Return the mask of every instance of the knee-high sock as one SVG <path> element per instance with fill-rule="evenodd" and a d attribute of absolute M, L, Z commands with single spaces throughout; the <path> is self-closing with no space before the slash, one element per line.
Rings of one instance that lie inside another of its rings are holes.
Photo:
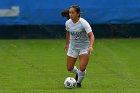
<path fill-rule="evenodd" d="M 87 70 L 83 71 L 78 70 L 78 79 L 77 83 L 81 83 L 83 80 L 85 76 L 86 72 L 86 71 Z"/>
<path fill-rule="evenodd" d="M 74 66 L 73 70 L 69 72 L 71 72 L 77 74 L 78 72 L 78 70 L 76 66 Z"/>

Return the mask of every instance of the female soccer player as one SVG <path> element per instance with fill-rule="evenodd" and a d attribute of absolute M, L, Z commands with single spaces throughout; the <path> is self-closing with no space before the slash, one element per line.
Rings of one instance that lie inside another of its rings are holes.
<path fill-rule="evenodd" d="M 88 22 L 84 19 L 80 17 L 80 7 L 78 6 L 72 6 L 68 9 L 70 10 L 66 10 L 61 13 L 63 15 L 61 16 L 67 17 L 68 21 L 67 19 L 65 26 L 66 24 L 66 31 L 67 29 L 66 36 L 66 40 L 64 48 L 67 53 L 67 70 L 71 72 L 76 74 L 77 87 L 81 87 L 81 83 L 85 76 L 86 72 L 86 66 L 87 66 L 90 55 L 90 54 L 93 50 L 93 46 L 92 48 L 94 41 L 94 35 L 90 26 Z M 80 64 L 79 71 L 75 65 L 75 63 L 78 57 L 79 57 Z"/>

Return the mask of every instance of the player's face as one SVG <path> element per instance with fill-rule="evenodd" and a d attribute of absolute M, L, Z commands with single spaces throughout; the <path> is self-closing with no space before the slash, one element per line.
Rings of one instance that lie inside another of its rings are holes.
<path fill-rule="evenodd" d="M 79 18 L 79 13 L 76 12 L 74 8 L 70 8 L 69 11 L 69 15 L 72 20 L 75 20 Z"/>

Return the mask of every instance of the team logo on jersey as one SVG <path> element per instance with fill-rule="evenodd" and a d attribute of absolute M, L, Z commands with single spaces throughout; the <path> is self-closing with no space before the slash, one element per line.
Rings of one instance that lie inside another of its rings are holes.
<path fill-rule="evenodd" d="M 71 34 L 74 38 L 76 40 L 81 38 L 83 33 L 84 32 L 71 32 Z"/>
<path fill-rule="evenodd" d="M 71 32 L 71 35 L 75 36 L 83 34 L 80 32 Z"/>

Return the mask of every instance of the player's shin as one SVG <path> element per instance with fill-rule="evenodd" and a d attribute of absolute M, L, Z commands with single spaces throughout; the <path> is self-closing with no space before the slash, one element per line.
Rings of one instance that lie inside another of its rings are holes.
<path fill-rule="evenodd" d="M 86 72 L 86 71 L 87 70 L 83 71 L 78 70 L 78 78 L 77 83 L 81 83 L 83 80 L 85 76 Z"/>

